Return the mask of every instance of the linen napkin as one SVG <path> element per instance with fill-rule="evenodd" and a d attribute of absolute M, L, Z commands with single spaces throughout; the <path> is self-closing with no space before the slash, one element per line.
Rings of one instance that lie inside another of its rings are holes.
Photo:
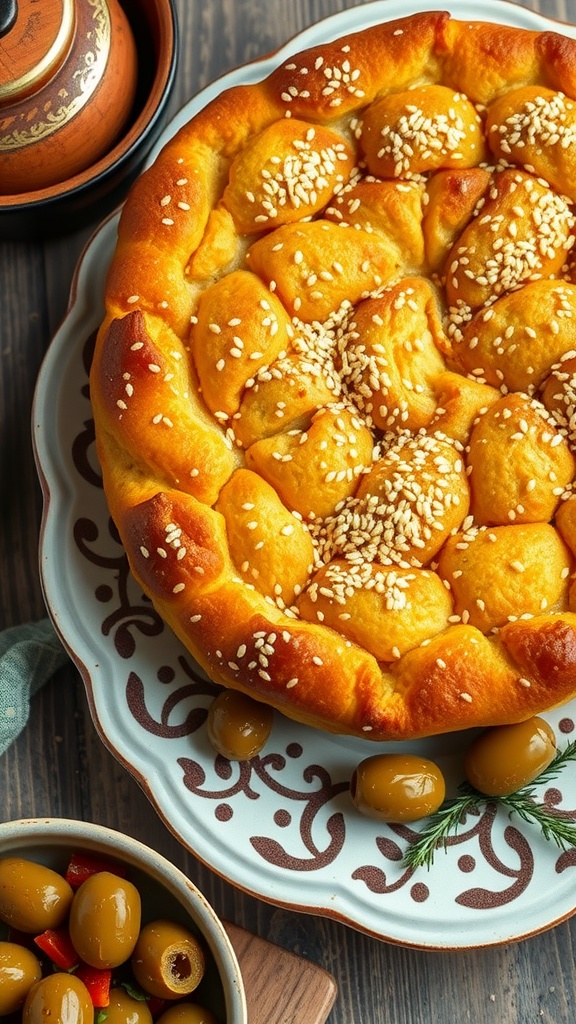
<path fill-rule="evenodd" d="M 28 721 L 31 698 L 51 677 L 56 671 L 67 663 L 68 657 L 49 619 L 45 619 L 8 628 L 0 633 L 0 756 L 7 749 L 20 733 Z"/>

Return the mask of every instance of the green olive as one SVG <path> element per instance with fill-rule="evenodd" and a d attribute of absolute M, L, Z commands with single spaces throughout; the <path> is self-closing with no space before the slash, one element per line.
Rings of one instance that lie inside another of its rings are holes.
<path fill-rule="evenodd" d="M 0 1016 L 4 1016 L 20 1009 L 32 985 L 41 978 L 41 966 L 35 955 L 28 949 L 16 943 L 7 941 L 0 941 Z"/>
<path fill-rule="evenodd" d="M 19 857 L 10 857 L 0 860 L 0 919 L 15 930 L 31 934 L 38 934 L 48 929 L 58 928 L 67 917 L 73 897 L 73 890 L 62 876 L 46 866 Z"/>
<path fill-rule="evenodd" d="M 88 877 L 75 892 L 70 912 L 69 925 L 70 938 L 79 957 L 91 966 L 98 968 L 115 968 L 130 958 L 137 940 L 141 921 L 141 902 L 139 892 L 131 882 L 107 871 L 100 871 Z"/>
<path fill-rule="evenodd" d="M 508 795 L 529 784 L 550 764 L 556 753 L 556 741 L 554 732 L 548 723 L 540 717 L 534 717 L 524 722 L 487 729 L 476 738 L 467 751 L 464 762 L 464 771 L 469 782 L 482 793 L 492 796 Z"/>
<path fill-rule="evenodd" d="M 215 697 L 208 710 L 207 727 L 208 736 L 212 745 L 218 753 L 231 760 L 243 761 L 251 759 L 260 751 L 267 741 L 273 724 L 273 709 L 239 691 L 231 690 L 224 690 Z"/>
<path fill-rule="evenodd" d="M 411 822 L 432 814 L 439 808 L 445 797 L 445 782 L 440 769 L 432 762 L 422 757 L 406 754 L 378 754 L 367 758 L 360 763 L 353 773 L 350 785 L 351 797 L 356 807 L 366 816 L 390 823 Z"/>
<path fill-rule="evenodd" d="M 170 1007 L 157 1018 L 156 1024 L 217 1024 L 217 1018 L 211 1011 L 198 1004 L 184 1001 L 176 1004 Z"/>
<path fill-rule="evenodd" d="M 103 1012 L 105 1016 L 105 1024 L 152 1024 L 152 1015 L 146 1001 L 134 997 L 122 986 L 112 987 L 110 994 L 110 1000 Z"/>
<path fill-rule="evenodd" d="M 34 984 L 28 993 L 22 1011 L 22 1024 L 46 1024 L 51 1020 L 56 1024 L 94 1024 L 94 1008 L 88 990 L 82 981 L 74 975 L 63 972 L 58 972 L 47 976 Z"/>
<path fill-rule="evenodd" d="M 202 978 L 205 968 L 205 958 L 203 950 L 197 938 L 182 925 L 164 920 L 158 920 L 145 925 L 141 931 L 131 961 L 133 973 L 140 986 L 149 994 L 166 999 L 175 999 L 189 994 L 196 989 Z"/>

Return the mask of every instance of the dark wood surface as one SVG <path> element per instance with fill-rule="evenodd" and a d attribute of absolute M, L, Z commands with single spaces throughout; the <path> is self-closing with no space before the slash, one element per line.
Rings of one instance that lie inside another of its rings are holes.
<path fill-rule="evenodd" d="M 160 820 L 138 785 L 105 747 L 94 729 L 80 676 L 71 667 L 60 672 L 33 700 L 30 722 L 15 744 L 0 759 L 0 819 L 36 816 L 76 817 L 106 824 L 153 845 L 189 873 L 219 913 L 231 921 L 327 969 L 336 978 L 340 992 L 328 1019 L 331 1024 L 384 1024 L 461 1024 L 466 1021 L 500 1024 L 557 1024 L 574 1020 L 576 1008 L 576 918 L 541 935 L 508 947 L 443 954 L 405 949 L 370 938 L 333 921 L 279 909 L 237 891 L 186 852 Z M 77 230 L 71 221 L 64 236 L 43 242 L 0 242 L 0 628 L 45 616 L 37 566 L 37 543 L 41 517 L 41 499 L 30 442 L 30 412 L 35 379 L 44 353 L 65 312 L 74 265 L 95 224 Z M 189 97 L 226 70 L 270 52 L 308 24 L 356 4 L 345 0 L 176 0 L 180 18 L 180 66 L 170 111 L 175 112 Z M 576 24 L 576 0 L 524 0 L 523 6 Z"/>

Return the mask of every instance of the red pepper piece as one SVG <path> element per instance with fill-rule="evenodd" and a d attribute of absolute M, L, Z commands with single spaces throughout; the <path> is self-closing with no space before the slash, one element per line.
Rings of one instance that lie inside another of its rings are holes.
<path fill-rule="evenodd" d="M 79 888 L 82 883 L 93 874 L 103 871 L 107 871 L 124 878 L 126 875 L 126 871 L 125 867 L 110 860 L 86 853 L 80 852 L 74 852 L 71 856 L 67 869 L 65 877 L 67 881 L 73 889 Z"/>
<path fill-rule="evenodd" d="M 50 959 L 59 968 L 66 971 L 70 970 L 78 963 L 79 959 L 70 939 L 68 932 L 66 928 L 48 929 L 34 938 L 34 942 Z"/>
<path fill-rule="evenodd" d="M 96 968 L 82 962 L 76 972 L 76 976 L 83 982 L 88 990 L 90 997 L 95 1008 L 102 1008 L 108 1006 L 110 1001 L 110 991 L 112 976 L 112 970 L 104 968 Z"/>

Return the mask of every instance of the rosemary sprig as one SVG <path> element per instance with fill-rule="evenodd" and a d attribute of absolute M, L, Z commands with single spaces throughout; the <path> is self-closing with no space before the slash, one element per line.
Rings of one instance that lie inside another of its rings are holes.
<path fill-rule="evenodd" d="M 459 796 L 447 801 L 428 819 L 428 823 L 408 847 L 403 858 L 404 865 L 410 868 L 431 867 L 436 850 L 447 847 L 447 838 L 456 833 L 469 814 L 491 804 L 499 804 L 508 808 L 510 815 L 517 814 L 522 820 L 539 826 L 545 839 L 555 842 L 561 849 L 576 845 L 576 822 L 561 811 L 555 811 L 535 800 L 536 788 L 555 780 L 569 761 L 576 760 L 576 740 L 557 752 L 551 762 L 531 784 L 507 796 L 494 797 L 483 794 L 465 781 L 458 788 Z"/>
<path fill-rule="evenodd" d="M 429 818 L 426 826 L 410 844 L 405 852 L 403 860 L 404 865 L 410 868 L 428 867 L 432 865 L 435 851 L 442 846 L 446 850 L 446 840 L 449 835 L 457 832 L 459 826 L 463 824 L 468 814 L 479 809 L 486 802 L 487 798 L 473 792 L 463 794 L 451 800 L 447 801 L 433 814 Z"/>

